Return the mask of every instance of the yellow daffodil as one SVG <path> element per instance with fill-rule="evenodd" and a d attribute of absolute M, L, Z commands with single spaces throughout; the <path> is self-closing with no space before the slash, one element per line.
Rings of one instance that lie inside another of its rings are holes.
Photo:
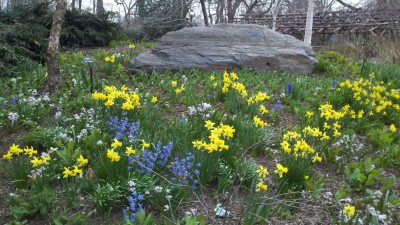
<path fill-rule="evenodd" d="M 213 88 L 217 88 L 218 87 L 218 83 L 216 82 L 213 83 Z"/>
<path fill-rule="evenodd" d="M 310 111 L 307 111 L 306 114 L 307 117 L 310 118 L 314 115 L 314 113 Z"/>
<path fill-rule="evenodd" d="M 211 81 L 214 81 L 216 79 L 214 75 L 211 75 L 210 78 Z"/>
<path fill-rule="evenodd" d="M 151 98 L 151 102 L 155 104 L 155 102 L 156 104 L 158 100 L 156 96 L 154 96 Z"/>
<path fill-rule="evenodd" d="M 9 152 L 12 153 L 14 155 L 18 155 L 24 153 L 24 150 L 19 147 L 19 145 L 15 145 L 14 142 L 11 147 L 10 145 Z"/>
<path fill-rule="evenodd" d="M 395 133 L 397 130 L 395 125 L 393 124 L 391 124 L 389 128 L 392 133 Z"/>
<path fill-rule="evenodd" d="M 172 87 L 176 87 L 177 85 L 177 81 L 172 81 L 171 83 Z"/>
<path fill-rule="evenodd" d="M 112 162 L 118 162 L 120 160 L 120 156 L 119 156 L 118 152 L 114 152 L 114 149 L 109 150 L 111 149 L 109 149 L 107 152 L 107 157 L 111 159 Z"/>
<path fill-rule="evenodd" d="M 64 174 L 63 178 L 67 178 L 69 176 L 76 176 L 76 175 L 73 171 L 69 170 L 69 167 L 64 167 L 64 171 L 63 174 Z"/>
<path fill-rule="evenodd" d="M 8 154 L 4 154 L 3 157 L 4 160 L 11 160 L 13 155 L 10 151 L 8 152 L 6 153 Z"/>
<path fill-rule="evenodd" d="M 118 147 L 121 147 L 123 143 L 119 141 L 115 138 L 114 137 L 113 143 L 111 145 L 112 148 L 114 149 Z"/>
<path fill-rule="evenodd" d="M 258 102 L 266 100 L 269 100 L 270 98 L 269 96 L 264 93 L 260 92 L 258 92 L 255 98 L 255 101 Z"/>
<path fill-rule="evenodd" d="M 131 147 L 133 146 L 128 146 L 130 147 L 126 147 L 125 155 L 126 154 L 128 156 L 136 154 L 136 150 Z"/>
<path fill-rule="evenodd" d="M 82 174 L 82 169 L 79 169 L 78 166 L 75 165 L 74 168 L 73 172 L 75 176 L 78 174 Z"/>
<path fill-rule="evenodd" d="M 259 192 L 261 190 L 267 191 L 266 190 L 268 189 L 268 185 L 266 183 L 265 185 L 262 179 L 258 184 L 257 183 L 256 190 L 254 191 Z"/>
<path fill-rule="evenodd" d="M 262 128 L 268 126 L 268 123 L 263 121 L 257 116 L 256 115 L 253 119 L 254 124 L 256 127 L 260 127 Z"/>
<path fill-rule="evenodd" d="M 260 176 L 258 177 L 265 178 L 267 177 L 265 176 L 269 174 L 268 173 L 267 168 L 263 167 L 264 166 L 259 165 L 259 169 L 257 171 L 256 169 L 256 173 Z"/>
<path fill-rule="evenodd" d="M 42 155 L 41 158 L 41 159 L 43 162 L 43 164 L 48 164 L 48 163 L 51 159 L 50 155 L 44 156 L 46 155 Z"/>
<path fill-rule="evenodd" d="M 137 47 L 133 44 L 129 44 L 129 49 L 135 49 Z"/>
<path fill-rule="evenodd" d="M 144 150 L 146 148 L 150 148 L 150 143 L 146 143 L 143 139 L 142 142 L 141 146 L 142 148 L 140 149 Z"/>
<path fill-rule="evenodd" d="M 316 154 L 313 158 L 312 162 L 317 162 L 315 161 L 321 162 L 322 161 L 322 157 L 319 156 L 317 152 Z"/>
<path fill-rule="evenodd" d="M 215 124 L 216 123 L 211 122 L 213 121 L 208 120 L 206 121 L 205 122 L 205 126 L 203 127 L 205 127 L 209 130 L 213 129 Z"/>
<path fill-rule="evenodd" d="M 85 159 L 81 154 L 77 160 L 79 168 L 80 167 L 84 165 L 88 164 L 88 159 Z"/>
<path fill-rule="evenodd" d="M 281 178 L 282 178 L 284 173 L 287 173 L 288 172 L 288 168 L 283 166 L 280 164 L 276 164 L 277 169 L 273 172 L 280 175 L 278 176 Z"/>
<path fill-rule="evenodd" d="M 259 110 L 261 114 L 268 114 L 269 110 L 268 112 L 268 108 L 267 110 L 266 108 L 264 105 L 260 105 Z"/>
<path fill-rule="evenodd" d="M 32 158 L 33 154 L 37 154 L 37 150 L 34 150 L 33 147 L 27 148 L 29 147 L 27 147 L 23 149 L 24 151 L 24 155 L 29 155 L 30 158 L 31 156 Z"/>
<path fill-rule="evenodd" d="M 355 206 L 349 205 L 351 204 L 346 204 L 344 208 L 343 213 L 346 214 L 350 219 L 355 213 Z"/>

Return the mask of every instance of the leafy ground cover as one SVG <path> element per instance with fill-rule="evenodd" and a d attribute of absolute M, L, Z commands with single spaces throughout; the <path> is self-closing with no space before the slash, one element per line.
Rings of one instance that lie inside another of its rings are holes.
<path fill-rule="evenodd" d="M 123 69 L 129 65 L 129 60 L 150 44 L 131 45 L 122 48 L 63 53 L 60 57 L 64 86 L 52 96 L 40 91 L 46 76 L 45 68 L 35 64 L 21 70 L 18 76 L 2 79 L 0 91 L 1 153 L 0 175 L 1 183 L 1 223 L 17 224 L 268 224 L 400 224 L 399 193 L 400 133 L 400 83 L 397 79 L 400 69 L 399 65 L 376 65 L 368 62 L 362 66 L 333 52 L 320 55 L 323 63 L 319 65 L 320 75 L 294 75 L 276 72 L 266 73 L 255 73 L 245 70 L 211 74 L 197 71 L 183 71 L 176 73 L 127 75 Z M 88 56 L 93 59 L 93 84 L 89 78 L 89 66 L 83 59 Z"/>

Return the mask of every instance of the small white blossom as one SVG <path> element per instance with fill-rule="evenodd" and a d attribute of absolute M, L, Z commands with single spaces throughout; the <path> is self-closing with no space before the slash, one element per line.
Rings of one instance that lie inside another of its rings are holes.
<path fill-rule="evenodd" d="M 95 143 L 100 146 L 100 145 L 104 145 L 103 144 L 102 140 L 99 140 Z"/>
<path fill-rule="evenodd" d="M 160 193 L 162 192 L 163 188 L 160 186 L 156 186 L 155 188 L 155 192 Z"/>
<path fill-rule="evenodd" d="M 171 197 L 173 196 L 169 195 L 164 196 L 166 197 L 167 201 L 169 201 L 173 198 Z"/>
<path fill-rule="evenodd" d="M 57 113 L 56 111 L 55 118 L 58 119 L 61 117 L 62 112 L 61 111 L 58 111 Z"/>
<path fill-rule="evenodd" d="M 9 112 L 8 114 L 8 118 L 11 122 L 12 124 L 16 121 L 17 121 L 19 117 L 18 113 L 14 112 Z"/>
<path fill-rule="evenodd" d="M 164 211 L 168 211 L 169 210 L 169 206 L 168 205 L 164 205 Z"/>

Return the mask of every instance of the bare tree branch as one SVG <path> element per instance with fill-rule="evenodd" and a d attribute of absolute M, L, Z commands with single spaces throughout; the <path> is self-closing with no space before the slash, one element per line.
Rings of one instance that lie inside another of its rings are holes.
<path fill-rule="evenodd" d="M 336 0 L 337 2 L 346 7 L 352 10 L 360 10 L 360 8 L 357 8 L 351 5 L 346 3 L 341 0 Z"/>

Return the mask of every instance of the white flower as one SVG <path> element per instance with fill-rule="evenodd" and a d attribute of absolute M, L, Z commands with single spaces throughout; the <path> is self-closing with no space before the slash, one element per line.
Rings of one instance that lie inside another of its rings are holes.
<path fill-rule="evenodd" d="M 102 140 L 99 140 L 95 143 L 98 145 L 103 145 L 103 144 Z"/>
<path fill-rule="evenodd" d="M 74 114 L 74 117 L 76 121 L 80 121 L 81 117 L 77 114 Z"/>
<path fill-rule="evenodd" d="M 170 189 L 166 189 L 166 193 L 169 194 L 170 194 L 171 190 Z"/>
<path fill-rule="evenodd" d="M 159 186 L 156 186 L 155 188 L 155 192 L 160 193 L 162 192 L 163 188 Z"/>
<path fill-rule="evenodd" d="M 128 183 L 128 184 L 130 187 L 134 187 L 136 185 L 134 181 L 130 180 Z"/>
<path fill-rule="evenodd" d="M 37 91 L 38 90 L 34 89 L 33 88 L 32 95 L 37 95 Z"/>
<path fill-rule="evenodd" d="M 173 196 L 169 195 L 164 196 L 166 197 L 167 201 L 169 201 L 173 198 L 171 197 Z"/>
<path fill-rule="evenodd" d="M 62 112 L 61 111 L 58 111 L 57 113 L 56 111 L 55 118 L 58 119 L 61 117 Z"/>
<path fill-rule="evenodd" d="M 14 112 L 9 112 L 8 114 L 8 118 L 12 123 L 13 124 L 19 117 L 18 113 Z"/>
<path fill-rule="evenodd" d="M 50 99 L 47 93 L 46 93 L 43 98 L 43 101 L 50 101 Z"/>
<path fill-rule="evenodd" d="M 184 75 L 182 75 L 182 82 L 185 83 L 187 82 L 187 77 Z"/>
<path fill-rule="evenodd" d="M 77 84 L 77 82 L 75 78 L 73 78 L 72 81 L 75 87 Z"/>
<path fill-rule="evenodd" d="M 188 112 L 189 116 L 191 116 L 195 114 L 196 114 L 197 111 L 196 108 L 197 107 L 191 106 L 188 107 Z"/>
<path fill-rule="evenodd" d="M 168 211 L 169 210 L 169 206 L 168 205 L 164 205 L 164 211 Z"/>

